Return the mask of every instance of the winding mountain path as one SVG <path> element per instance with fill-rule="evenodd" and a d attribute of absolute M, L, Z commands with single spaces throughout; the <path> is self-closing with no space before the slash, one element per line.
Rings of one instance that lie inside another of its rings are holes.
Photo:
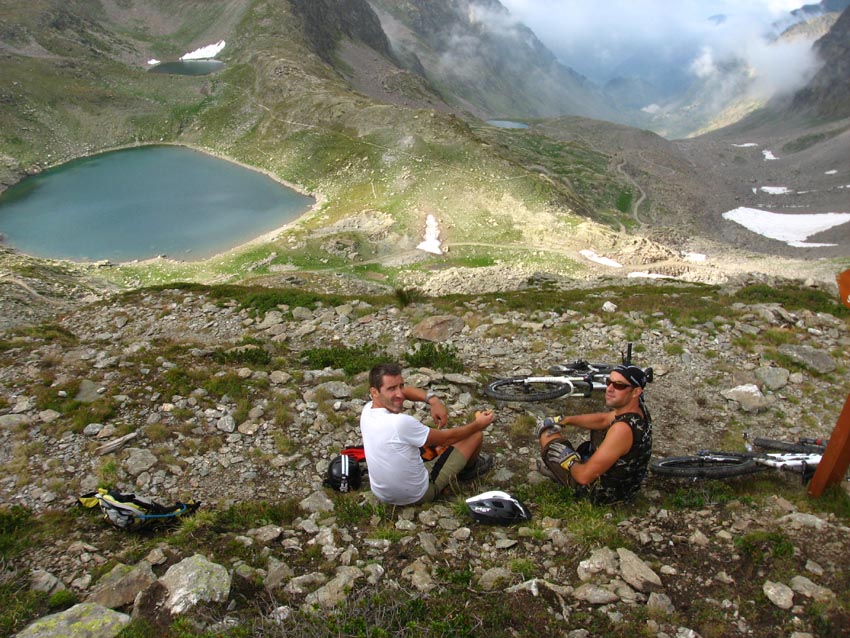
<path fill-rule="evenodd" d="M 639 198 L 633 203 L 631 213 L 637 223 L 641 226 L 646 226 L 645 222 L 640 219 L 638 212 L 640 206 L 646 198 L 646 194 L 639 184 L 626 172 L 622 169 L 626 162 L 624 159 L 617 167 L 617 171 L 637 189 L 640 194 Z"/>

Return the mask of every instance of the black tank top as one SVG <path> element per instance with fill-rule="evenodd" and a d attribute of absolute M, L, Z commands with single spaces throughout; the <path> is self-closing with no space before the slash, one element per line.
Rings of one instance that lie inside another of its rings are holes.
<path fill-rule="evenodd" d="M 627 413 L 617 416 L 611 424 L 621 421 L 627 424 L 632 432 L 633 442 L 629 451 L 615 462 L 611 468 L 599 477 L 597 481 L 588 486 L 587 497 L 596 503 L 609 503 L 631 499 L 639 489 L 646 476 L 652 449 L 652 425 L 650 413 L 644 406 L 644 415 L 637 413 Z M 597 450 L 611 427 L 591 432 L 591 440 Z"/>

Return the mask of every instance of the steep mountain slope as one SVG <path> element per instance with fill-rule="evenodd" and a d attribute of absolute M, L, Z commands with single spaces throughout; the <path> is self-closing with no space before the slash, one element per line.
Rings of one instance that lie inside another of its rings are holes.
<path fill-rule="evenodd" d="M 382 23 L 400 57 L 411 68 L 421 71 L 449 102 L 483 119 L 498 117 L 546 117 L 570 114 L 586 115 L 606 119 L 622 117 L 606 100 L 601 91 L 581 75 L 559 63 L 529 29 L 512 21 L 506 9 L 496 0 L 369 0 L 381 17 Z"/>
<path fill-rule="evenodd" d="M 791 107 L 791 111 L 808 111 L 826 117 L 850 117 L 850 8 L 846 8 L 827 34 L 817 41 L 815 48 L 823 63 L 819 72 L 808 85 L 794 96 Z"/>

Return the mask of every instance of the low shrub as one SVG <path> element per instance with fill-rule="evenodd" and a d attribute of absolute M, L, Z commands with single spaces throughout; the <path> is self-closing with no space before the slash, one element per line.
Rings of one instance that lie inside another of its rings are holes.
<path fill-rule="evenodd" d="M 432 342 L 421 342 L 417 347 L 407 353 L 405 357 L 406 362 L 412 367 L 424 367 L 447 372 L 461 372 L 465 369 L 456 347 L 449 344 L 436 344 Z"/>

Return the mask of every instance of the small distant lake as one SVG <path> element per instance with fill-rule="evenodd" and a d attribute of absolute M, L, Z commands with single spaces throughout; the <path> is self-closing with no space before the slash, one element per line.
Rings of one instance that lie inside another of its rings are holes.
<path fill-rule="evenodd" d="M 162 254 L 180 260 L 199 260 L 218 254 L 280 227 L 304 214 L 316 201 L 285 186 L 259 172 L 182 146 L 148 146 L 105 153 L 76 160 L 27 178 L 0 195 L 0 232 L 5 243 L 24 253 L 41 257 L 85 261 L 109 260 L 119 262 L 150 258 Z"/>
<path fill-rule="evenodd" d="M 213 59 L 201 59 L 197 60 L 184 60 L 160 63 L 150 68 L 147 72 L 154 73 L 173 74 L 195 76 L 210 74 L 224 67 L 226 63 Z"/>
<path fill-rule="evenodd" d="M 529 125 L 525 123 L 507 120 L 487 120 L 486 123 L 492 126 L 495 126 L 500 128 L 521 129 L 529 128 Z"/>

